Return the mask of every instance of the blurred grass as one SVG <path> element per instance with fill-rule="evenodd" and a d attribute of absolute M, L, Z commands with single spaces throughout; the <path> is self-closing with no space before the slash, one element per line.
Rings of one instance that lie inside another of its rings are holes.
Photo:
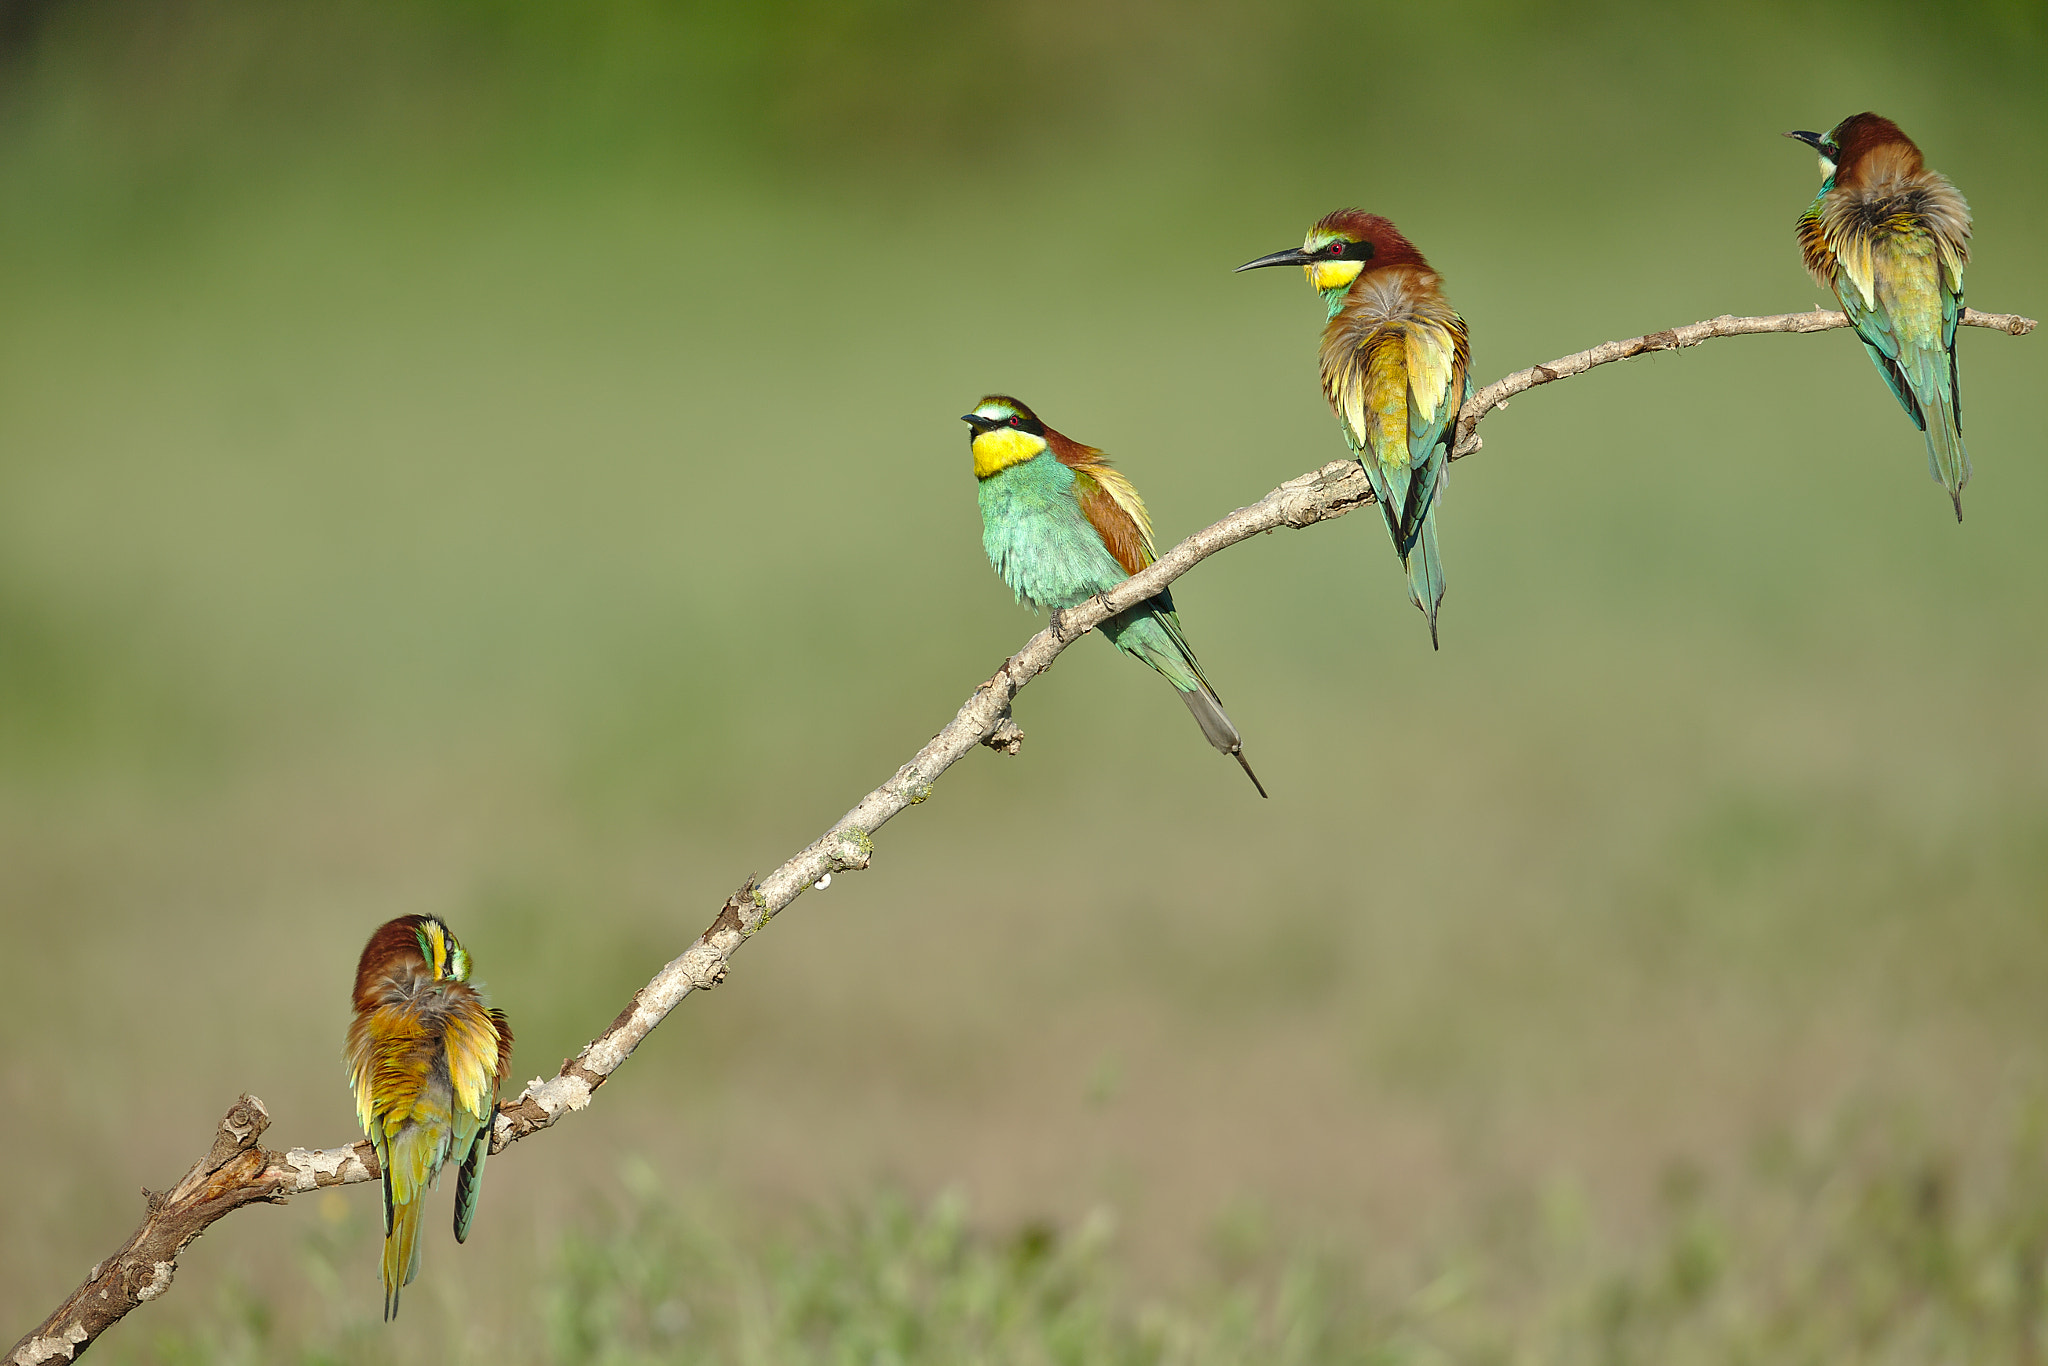
<path fill-rule="evenodd" d="M 1256 1210 L 1236 1209 L 1209 1229 L 1196 1282 L 1175 1296 L 1135 1291 L 1118 1255 L 1113 1217 L 1100 1209 L 1069 1227 L 1037 1220 L 1001 1230 L 977 1224 L 957 1190 L 918 1204 L 886 1190 L 773 1238 L 667 1191 L 645 1163 L 625 1163 L 620 1195 L 581 1216 L 546 1258 L 533 1290 L 538 1312 L 517 1325 L 477 1321 L 458 1297 L 412 1294 L 402 1337 L 375 1320 L 350 1274 L 372 1255 L 378 1231 L 363 1202 L 325 1195 L 296 1259 L 318 1302 L 311 1329 L 282 1333 L 266 1300 L 235 1281 L 213 1289 L 214 1312 L 195 1326 L 126 1334 L 115 1358 L 204 1363 L 481 1359 L 622 1366 L 679 1360 L 740 1363 L 1421 1363 L 1445 1361 L 1607 1362 L 2038 1360 L 2048 1216 L 2038 1116 L 2016 1119 L 2010 1162 L 1978 1188 L 1962 1190 L 1953 1161 L 1893 1131 L 1875 1142 L 1847 1131 L 1760 1143 L 1732 1172 L 1675 1164 L 1662 1175 L 1655 1212 L 1626 1244 L 1598 1235 L 1587 1221 L 1585 1192 L 1566 1183 L 1500 1202 L 1460 1240 L 1399 1249 L 1367 1243 L 1342 1250 L 1287 1241 Z"/>
<path fill-rule="evenodd" d="M 1910 128 L 1977 211 L 1973 305 L 2041 313 L 2043 13 L 2038 6 L 1382 7 L 670 5 L 59 0 L 17 29 L 0 84 L 0 919 L 2 1160 L 48 1176 L 0 1198 L 0 1320 L 28 1323 L 133 1226 L 135 1186 L 172 1181 L 238 1090 L 265 1097 L 283 1143 L 338 1143 L 354 1126 L 337 1059 L 348 966 L 371 925 L 411 910 L 448 914 L 518 1027 L 520 1079 L 573 1052 L 748 874 L 774 866 L 903 759 L 1032 627 L 984 567 L 956 412 L 1001 388 L 1122 460 L 1171 540 L 1337 452 L 1312 375 L 1315 304 L 1295 282 L 1227 273 L 1342 201 L 1389 212 L 1428 250 L 1472 324 L 1479 378 L 1649 327 L 1813 304 L 1789 230 L 1813 190 L 1811 160 L 1774 135 L 1874 105 Z M 1143 671 L 1085 645 L 1020 700 L 1021 758 L 975 757 L 879 841 L 875 869 L 807 899 L 642 1049 L 594 1111 L 494 1165 L 478 1240 L 431 1248 L 416 1298 L 526 1344 L 612 1240 L 659 1266 L 700 1268 L 707 1237 L 764 1285 L 753 1332 L 775 1343 L 809 1267 L 876 1263 L 939 1236 L 944 1265 L 1058 1325 L 1034 1273 L 1003 1280 L 1004 1229 L 1076 1230 L 1108 1208 L 1118 1239 L 1080 1259 L 1082 1334 L 1106 1352 L 1166 1351 L 1134 1304 L 1168 1304 L 1193 1359 L 1280 1350 L 1227 1316 L 1282 1298 L 1299 1247 L 1365 1275 L 1373 1313 L 1329 1320 L 1329 1351 L 1395 1352 L 1405 1304 L 1456 1264 L 1531 1266 L 1472 1284 L 1469 1329 L 1412 1348 L 1483 1360 L 1514 1326 L 1626 1355 L 1858 1340 L 1930 1361 L 2010 1325 L 1842 1212 L 1939 1170 L 1969 1287 L 2033 1246 L 1996 1208 L 2031 1209 L 2029 1108 L 2043 1093 L 2048 823 L 2039 339 L 1963 338 L 1977 479 L 1956 529 L 1910 432 L 1846 336 L 1742 339 L 1611 368 L 1516 401 L 1452 481 L 1444 653 L 1432 657 L 1375 528 L 1362 520 L 1238 548 L 1183 583 L 1182 614 L 1276 798 L 1257 805 Z M 174 1294 L 107 1343 L 118 1353 L 236 1333 L 221 1286 L 254 1306 L 259 1356 L 483 1347 L 334 1325 L 376 1303 L 362 1196 L 324 1310 L 302 1248 L 330 1205 L 240 1216 L 192 1251 Z M 1860 1326 L 1822 1267 L 1883 1303 L 1924 1296 L 1936 1327 Z M 1722 1261 L 1706 1297 L 1669 1302 L 1665 1269 L 1703 1226 Z M 1265 1259 L 1220 1267 L 1203 1247 L 1244 1210 L 1269 1232 Z M 1526 1251 L 1562 1191 L 1585 1256 Z M 965 1190 L 972 1224 L 873 1203 Z M 603 1173 L 639 1151 L 675 1196 L 636 1194 Z M 1779 1148 L 1808 1154 L 1795 1182 L 1750 1169 Z M 1715 1174 L 1673 1207 L 1669 1172 Z M 699 1230 L 661 1200 L 715 1204 Z"/>

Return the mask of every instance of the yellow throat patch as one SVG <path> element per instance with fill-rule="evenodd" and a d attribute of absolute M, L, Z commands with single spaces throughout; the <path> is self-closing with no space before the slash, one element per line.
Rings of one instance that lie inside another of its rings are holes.
<path fill-rule="evenodd" d="M 1036 457 L 1048 449 L 1048 444 L 1043 437 L 1018 429 L 1003 427 L 976 435 L 971 444 L 976 478 L 986 479 L 1005 469 Z"/>
<path fill-rule="evenodd" d="M 1304 267 L 1305 274 L 1312 287 L 1319 291 L 1348 287 L 1360 274 L 1365 263 L 1357 260 L 1313 261 Z"/>

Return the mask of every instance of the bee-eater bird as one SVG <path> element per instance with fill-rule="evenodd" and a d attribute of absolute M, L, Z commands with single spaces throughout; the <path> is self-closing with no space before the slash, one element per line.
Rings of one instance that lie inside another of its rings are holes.
<path fill-rule="evenodd" d="M 476 1209 L 498 1086 L 508 1075 L 513 1036 L 503 1012 L 492 1008 L 470 980 L 470 956 L 440 919 L 415 914 L 387 922 L 372 935 L 360 958 L 353 991 L 354 1017 L 348 1033 L 346 1059 L 359 1118 L 381 1164 L 385 1239 L 381 1265 L 387 1322 L 396 1314 L 401 1289 L 415 1278 L 420 1264 L 419 1228 L 425 1199 L 451 1156 L 458 1161 L 453 1233 L 464 1242 Z"/>
<path fill-rule="evenodd" d="M 1111 588 L 1155 560 L 1149 514 L 1131 482 L 1097 449 L 1079 444 L 1047 426 L 1023 403 L 1004 395 L 990 395 L 962 418 L 971 428 L 970 442 L 987 554 L 996 572 L 1026 606 L 1060 612 Z M 1184 637 L 1170 591 L 1163 591 L 1103 622 L 1100 632 L 1118 649 L 1152 667 L 1175 687 L 1211 745 L 1237 760 L 1263 798 L 1267 794 L 1242 754 L 1242 741 Z"/>
<path fill-rule="evenodd" d="M 1958 521 L 1962 520 L 1961 493 L 1972 471 L 1962 438 L 1955 338 L 1964 302 L 1963 277 L 1972 222 L 1966 202 L 1946 178 L 1926 168 L 1918 147 L 1889 119 L 1867 112 L 1850 116 L 1826 134 L 1795 130 L 1786 134 L 1818 151 L 1823 182 L 1816 198 L 1797 223 L 1805 265 L 1816 281 L 1836 294 L 1874 363 L 1908 416 L 1925 435 L 1932 477 L 1949 491 Z"/>
<path fill-rule="evenodd" d="M 1409 579 L 1410 598 L 1428 618 L 1433 648 L 1437 645 L 1437 613 L 1445 588 L 1436 532 L 1436 511 L 1458 414 L 1468 391 L 1469 349 L 1466 325 L 1442 293 L 1440 276 L 1388 218 L 1355 209 L 1339 209 L 1311 227 L 1302 246 L 1259 257 L 1237 270 L 1299 264 L 1328 309 L 1319 355 L 1322 387 L 1350 448 L 1368 476 Z"/>

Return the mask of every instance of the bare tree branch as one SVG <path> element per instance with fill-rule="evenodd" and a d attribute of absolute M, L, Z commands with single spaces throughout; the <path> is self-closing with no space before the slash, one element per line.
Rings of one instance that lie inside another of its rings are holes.
<path fill-rule="evenodd" d="M 17 1343 L 6 1360 L 9 1366 L 38 1366 L 47 1362 L 68 1362 L 130 1310 L 163 1294 L 170 1286 L 179 1254 L 211 1223 L 240 1206 L 259 1201 L 280 1203 L 288 1195 L 318 1187 L 367 1180 L 378 1174 L 373 1150 L 367 1142 L 321 1154 L 297 1150 L 282 1155 L 257 1146 L 271 1119 L 259 1098 L 244 1094 L 223 1118 L 209 1150 L 170 1192 L 143 1191 L 147 1209 L 144 1221 L 118 1252 L 90 1270 L 84 1283 L 35 1331 Z"/>
<path fill-rule="evenodd" d="M 1461 409 L 1453 460 L 1483 448 L 1474 431 L 1481 420 L 1511 398 L 1534 387 L 1585 372 L 1593 367 L 1649 353 L 1692 347 L 1712 338 L 1771 333 L 1808 333 L 1848 327 L 1850 323 L 1843 311 L 1818 309 L 1809 312 L 1753 317 L 1727 315 L 1621 341 L 1612 341 L 1548 363 L 1510 374 L 1472 395 Z M 2036 320 L 2013 314 L 1989 314 L 1965 308 L 1959 321 L 1964 325 L 2003 331 L 2016 337 L 2035 330 Z"/>
<path fill-rule="evenodd" d="M 925 800 L 941 774 L 980 745 L 1016 755 L 1024 737 L 1010 713 L 1014 697 L 1070 644 L 1117 612 L 1155 595 L 1209 556 L 1259 533 L 1327 521 L 1373 501 L 1371 487 L 1356 460 L 1340 460 L 1286 482 L 1256 502 L 1187 537 L 1141 573 L 1055 617 L 973 693 L 948 724 L 912 758 L 815 841 L 757 883 L 749 878 L 695 942 L 640 989 L 605 1031 L 550 1078 L 531 1081 L 517 1098 L 499 1104 L 492 1135 L 493 1152 L 552 1125 L 565 1113 L 581 1110 L 642 1041 L 689 993 L 721 983 L 736 949 L 821 877 L 869 866 L 874 831 L 900 812 Z M 315 1188 L 371 1181 L 382 1176 L 375 1153 L 367 1141 L 330 1149 L 276 1152 L 257 1145 L 270 1119 L 259 1099 L 245 1094 L 224 1116 L 209 1151 L 168 1194 L 144 1193 L 149 1207 L 140 1227 L 113 1257 L 92 1268 L 84 1284 L 12 1350 L 4 1366 L 71 1361 L 119 1318 L 168 1289 L 181 1251 L 216 1219 L 250 1202 L 277 1203 Z M 1694 346 L 1710 338 L 1777 332 L 1805 333 L 1848 327 L 1843 312 L 1817 311 L 1766 317 L 1722 317 L 1599 346 L 1506 376 L 1473 395 L 1460 410 L 1453 459 L 1481 449 L 1476 425 L 1509 399 L 1532 388 L 1642 354 Z M 2038 325 L 2030 318 L 1965 310 L 1962 323 L 2024 336 Z"/>

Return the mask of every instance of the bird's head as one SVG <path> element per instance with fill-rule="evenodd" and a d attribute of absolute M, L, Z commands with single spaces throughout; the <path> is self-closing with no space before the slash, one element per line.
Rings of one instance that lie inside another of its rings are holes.
<path fill-rule="evenodd" d="M 387 922 L 371 935 L 359 962 L 355 993 L 358 1004 L 378 998 L 381 982 L 388 979 L 436 984 L 444 982 L 467 983 L 472 970 L 469 955 L 446 925 L 435 916 L 409 915 Z"/>
<path fill-rule="evenodd" d="M 961 419 L 970 426 L 970 444 L 977 478 L 986 479 L 1006 468 L 1034 458 L 1048 449 L 1047 429 L 1029 408 L 1019 401 L 1004 395 L 989 395 Z"/>
<path fill-rule="evenodd" d="M 1883 162 L 1911 175 L 1922 167 L 1920 150 L 1893 121 L 1868 111 L 1849 117 L 1825 134 L 1794 130 L 1783 135 L 1811 146 L 1818 155 L 1825 189 L 1842 182 L 1858 183 L 1875 162 Z"/>
<path fill-rule="evenodd" d="M 1401 264 L 1428 266 L 1419 252 L 1387 218 L 1357 209 L 1340 209 L 1323 217 L 1310 228 L 1301 247 L 1275 252 L 1243 264 L 1237 271 L 1284 265 L 1301 265 L 1309 284 L 1324 296 L 1334 314 L 1347 290 L 1364 272 Z"/>
<path fill-rule="evenodd" d="M 417 916 L 416 936 L 423 962 L 430 968 L 436 981 L 467 982 L 471 968 L 469 955 L 446 925 L 435 916 Z"/>

